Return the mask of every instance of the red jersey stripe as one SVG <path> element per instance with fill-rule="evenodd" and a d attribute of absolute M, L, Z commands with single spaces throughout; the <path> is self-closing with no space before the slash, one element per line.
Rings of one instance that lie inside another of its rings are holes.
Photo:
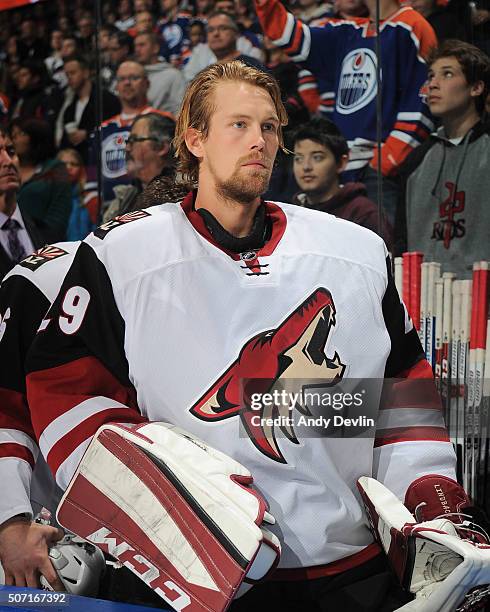
<path fill-rule="evenodd" d="M 422 441 L 428 441 L 449 442 L 449 436 L 446 428 L 440 427 L 402 427 L 378 431 L 374 444 L 374 448 L 378 447 L 401 442 Z"/>
<path fill-rule="evenodd" d="M 46 427 L 56 419 L 84 401 L 98 395 L 108 397 L 137 411 L 135 392 L 133 388 L 123 386 L 96 357 L 83 357 L 73 361 L 51 368 L 33 372 L 27 376 L 28 402 L 37 408 L 31 416 L 34 430 L 38 439 Z M 53 395 L 57 398 L 56 402 L 52 401 Z"/>
<path fill-rule="evenodd" d="M 35 461 L 31 451 L 27 447 L 20 444 L 14 443 L 0 443 L 0 458 L 17 458 L 26 461 L 34 469 Z"/>

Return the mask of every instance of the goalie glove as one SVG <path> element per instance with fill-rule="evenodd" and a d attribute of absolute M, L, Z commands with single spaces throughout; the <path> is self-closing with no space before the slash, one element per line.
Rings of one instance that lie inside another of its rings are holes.
<path fill-rule="evenodd" d="M 97 545 L 119 560 L 176 610 L 218 612 L 227 609 L 243 581 L 253 582 L 262 579 L 279 562 L 280 546 L 276 537 L 264 527 L 263 522 L 274 522 L 265 501 L 252 486 L 252 476 L 241 464 L 180 429 L 164 423 L 147 423 L 134 426 L 111 424 L 100 427 L 88 448 L 59 505 L 57 517 L 60 524 Z"/>
<path fill-rule="evenodd" d="M 415 517 L 418 523 L 439 518 L 446 518 L 456 524 L 460 537 L 485 544 L 489 543 L 488 528 L 488 520 L 483 511 L 472 505 L 469 497 L 461 485 L 452 479 L 441 475 L 424 475 L 410 484 L 405 496 L 404 504 Z"/>
<path fill-rule="evenodd" d="M 490 581 L 490 546 L 462 538 L 458 533 L 459 526 L 447 519 L 443 518 L 418 523 L 415 518 L 396 496 L 381 483 L 369 477 L 363 477 L 358 480 L 358 485 L 374 535 L 383 548 L 402 586 L 415 595 L 415 599 L 398 610 L 406 612 L 464 612 L 483 609 L 486 598 L 490 592 L 488 588 Z"/>

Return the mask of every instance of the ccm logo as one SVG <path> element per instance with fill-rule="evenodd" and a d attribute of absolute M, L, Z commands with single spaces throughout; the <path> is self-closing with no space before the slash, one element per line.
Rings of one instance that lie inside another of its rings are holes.
<path fill-rule="evenodd" d="M 190 596 L 171 580 L 164 580 L 159 571 L 151 562 L 140 554 L 137 554 L 133 548 L 126 542 L 122 540 L 118 543 L 115 535 L 108 529 L 104 527 L 85 537 L 87 539 L 118 559 L 139 577 L 151 588 L 177 611 L 185 610 L 191 603 Z"/>

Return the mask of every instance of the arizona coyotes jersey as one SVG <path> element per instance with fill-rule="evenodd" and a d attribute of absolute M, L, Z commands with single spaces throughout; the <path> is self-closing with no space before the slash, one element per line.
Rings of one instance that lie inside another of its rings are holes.
<path fill-rule="evenodd" d="M 28 397 L 41 449 L 62 488 L 66 488 L 93 433 L 105 422 L 168 421 L 188 431 L 247 466 L 277 521 L 274 530 L 283 543 L 282 568 L 308 567 L 377 554 L 356 488 L 357 477 L 373 474 L 402 497 L 411 481 L 426 473 L 441 473 L 454 477 L 454 455 L 438 407 L 401 406 L 384 411 L 381 428 L 369 436 L 335 438 L 309 435 L 305 425 L 271 424 L 260 418 L 277 414 L 268 403 L 254 409 L 246 381 L 257 381 L 260 389 L 268 392 L 297 378 L 330 387 L 348 379 L 378 379 L 421 368 L 421 347 L 389 274 L 384 243 L 371 231 L 320 212 L 270 202 L 263 204 L 272 228 L 270 237 L 260 250 L 236 254 L 220 247 L 195 208 L 193 193 L 180 204 L 172 203 L 124 215 L 102 226 L 82 243 L 60 292 L 33 345 L 28 364 Z"/>
<path fill-rule="evenodd" d="M 32 428 L 25 392 L 25 358 L 42 319 L 59 291 L 62 281 L 71 264 L 79 242 L 66 242 L 42 247 L 13 268 L 2 282 L 0 289 L 0 394 L 0 480 L 3 484 L 0 499 L 0 524 L 12 516 L 22 513 L 34 514 L 43 506 L 53 511 L 56 507 L 55 485 L 48 467 L 39 451 Z"/>
<path fill-rule="evenodd" d="M 382 171 L 385 176 L 395 172 L 407 155 L 427 137 L 434 127 L 425 100 L 424 87 L 427 76 L 425 60 L 431 48 L 437 46 L 437 40 L 429 23 L 411 7 L 403 6 L 387 19 L 380 22 L 381 91 L 377 92 L 377 75 L 376 36 L 370 18 L 328 19 L 316 21 L 314 27 L 303 23 L 286 10 L 279 0 L 256 0 L 256 10 L 265 35 L 297 61 L 310 70 L 318 81 L 323 112 L 334 121 L 349 142 L 350 155 L 347 171 L 358 171 L 369 163 L 376 169 L 376 133 L 377 117 L 376 98 L 380 94 L 383 101 L 382 118 Z"/>

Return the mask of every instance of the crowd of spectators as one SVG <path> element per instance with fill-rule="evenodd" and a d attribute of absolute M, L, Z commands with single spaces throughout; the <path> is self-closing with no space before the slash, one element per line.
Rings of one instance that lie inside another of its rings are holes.
<path fill-rule="evenodd" d="M 420 247 L 442 258 L 456 241 L 459 253 L 466 249 L 459 239 L 469 235 L 478 218 L 478 189 L 460 191 L 466 176 L 475 174 L 467 162 L 478 138 L 489 176 L 490 154 L 485 153 L 489 78 L 490 0 L 471 2 L 455 0 L 379 0 L 381 74 L 376 73 L 375 0 L 288 0 L 193 0 L 117 0 L 101 2 L 102 26 L 96 29 L 93 0 L 56 0 L 0 12 L 0 125 L 7 133 L 17 154 L 21 184 L 17 200 L 21 213 L 47 242 L 82 239 L 101 220 L 129 209 L 142 199 L 143 190 L 159 175 L 171 177 L 174 171 L 171 144 L 173 127 L 187 83 L 209 64 L 237 59 L 272 72 L 280 84 L 289 119 L 284 141 L 290 154 L 280 151 L 267 197 L 320 209 L 356 222 L 380 233 L 393 251 Z M 446 56 L 459 59 L 451 69 L 461 72 L 468 88 L 483 82 L 477 94 L 468 94 L 467 105 L 478 100 L 471 115 L 462 98 L 459 106 L 441 111 L 430 91 L 440 86 L 426 79 L 435 48 L 449 40 Z M 444 137 L 453 146 L 465 148 L 454 176 L 446 176 L 447 163 L 433 157 Z M 461 60 L 451 39 L 473 43 L 477 47 Z M 427 193 L 422 198 L 420 177 L 428 164 Z M 419 225 L 422 218 L 430 230 L 422 239 Z M 455 129 L 454 115 L 464 115 L 461 128 Z M 440 207 L 440 218 L 434 222 L 429 211 Z M 487 251 L 471 254 L 489 260 Z M 376 146 L 381 131 L 382 147 Z M 380 90 L 382 105 L 376 102 Z M 436 242 L 442 249 L 430 249 Z"/>

